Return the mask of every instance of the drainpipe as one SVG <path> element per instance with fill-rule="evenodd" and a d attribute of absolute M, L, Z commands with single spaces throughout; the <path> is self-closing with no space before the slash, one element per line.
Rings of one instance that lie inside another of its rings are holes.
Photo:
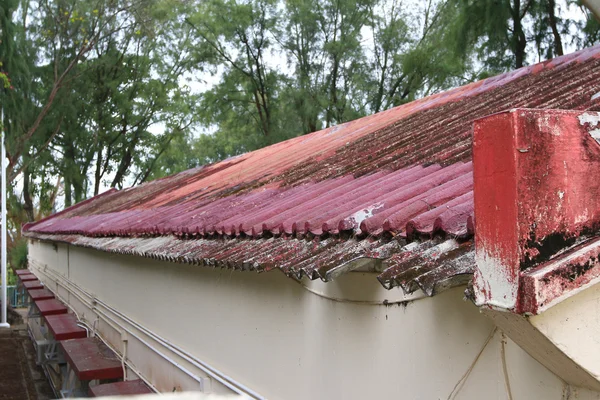
<path fill-rule="evenodd" d="M 6 240 L 7 231 L 6 194 L 6 161 L 5 138 L 4 128 L 3 124 L 4 120 L 4 113 L 2 107 L 0 123 L 2 124 L 2 130 L 0 139 L 2 142 L 0 155 L 1 171 L 1 218 L 2 222 L 1 237 L 1 278 L 2 282 L 1 297 L 2 306 L 0 328 L 11 328 L 7 321 L 7 263 Z"/>
<path fill-rule="evenodd" d="M 600 0 L 582 0 L 583 5 L 590 10 L 597 20 L 600 21 Z"/>

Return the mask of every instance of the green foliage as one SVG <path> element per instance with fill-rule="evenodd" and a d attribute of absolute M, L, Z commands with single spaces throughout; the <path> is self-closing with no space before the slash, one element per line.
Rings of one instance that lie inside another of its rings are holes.
<path fill-rule="evenodd" d="M 548 0 L 445 0 L 408 4 L 397 0 L 291 0 L 283 2 L 272 0 L 199 0 L 179 5 L 178 11 L 190 27 L 191 59 L 195 61 L 197 70 L 218 75 L 218 81 L 199 96 L 195 135 L 182 136 L 171 142 L 171 149 L 163 153 L 162 160 L 154 165 L 164 173 L 152 172 L 153 177 L 180 169 L 214 162 L 274 143 L 406 103 L 422 96 L 497 74 L 528 63 L 533 48 L 539 61 L 562 54 L 563 42 L 580 39 L 579 47 L 595 43 L 598 32 L 596 21 L 587 14 L 585 25 L 563 17 L 566 4 Z M 191 152 L 182 158 L 171 155 L 171 151 L 186 149 L 185 140 L 190 141 Z M 287 60 L 286 72 L 269 61 L 283 56 Z M 572 29 L 578 29 L 582 35 L 572 35 Z"/>
<path fill-rule="evenodd" d="M 28 248 L 27 241 L 23 238 L 17 241 L 12 243 L 10 254 L 10 266 L 14 269 L 20 269 L 27 268 L 28 260 Z"/>
<path fill-rule="evenodd" d="M 447 0 L 445 4 L 445 12 L 454 17 L 448 22 L 445 34 L 445 43 L 454 52 L 464 57 L 472 57 L 483 66 L 480 77 L 495 74 L 526 65 L 531 61 L 537 62 L 563 55 L 565 46 L 571 42 L 580 48 L 589 46 L 598 42 L 598 23 L 591 14 L 581 7 L 582 21 L 565 17 L 567 8 L 574 9 L 576 2 L 555 0 L 492 0 L 488 1 L 466 0 Z"/>

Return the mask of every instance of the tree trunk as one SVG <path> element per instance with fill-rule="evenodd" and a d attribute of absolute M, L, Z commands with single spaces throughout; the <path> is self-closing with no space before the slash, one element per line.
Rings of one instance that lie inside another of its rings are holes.
<path fill-rule="evenodd" d="M 65 201 L 64 199 L 65 204 L 65 208 L 70 207 L 72 204 L 71 180 L 70 177 L 69 177 L 65 175 L 64 180 L 64 191 Z"/>
<path fill-rule="evenodd" d="M 74 165 L 74 150 L 72 144 L 69 137 L 65 137 L 64 152 L 65 165 L 64 174 L 64 185 L 65 203 L 65 207 L 70 207 L 73 203 L 73 195 L 72 190 L 74 175 L 75 166 Z"/>
<path fill-rule="evenodd" d="M 514 33 L 513 42 L 513 52 L 515 56 L 515 67 L 520 68 L 524 66 L 525 56 L 526 42 L 526 38 L 524 33 L 522 24 L 521 7 L 521 0 L 514 0 L 514 7 L 510 10 L 512 11 L 513 25 L 513 35 Z"/>
<path fill-rule="evenodd" d="M 553 34 L 554 40 L 554 51 L 556 56 L 563 56 L 563 49 L 562 40 L 558 28 L 558 24 L 555 12 L 556 5 L 555 0 L 547 0 L 546 4 L 548 15 L 548 22 L 551 28 Z"/>
<path fill-rule="evenodd" d="M 337 108 L 337 104 L 338 100 L 337 95 L 337 81 L 338 77 L 339 63 L 336 55 L 334 55 L 333 60 L 332 73 L 331 77 L 330 90 L 330 104 L 328 105 L 326 123 L 327 127 L 331 126 L 333 122 L 334 116 L 333 110 Z"/>
<path fill-rule="evenodd" d="M 121 187 L 125 176 L 131 163 L 132 159 L 132 147 L 135 147 L 135 145 L 131 145 L 131 147 L 128 147 L 124 156 L 122 159 L 115 176 L 111 184 L 111 187 L 114 188 L 118 186 Z"/>
<path fill-rule="evenodd" d="M 102 169 L 102 146 L 99 146 L 99 148 L 97 154 L 96 167 L 95 171 L 94 188 L 94 196 L 98 195 L 99 193 L 99 189 L 100 183 L 102 176 L 103 175 L 101 171 Z"/>
<path fill-rule="evenodd" d="M 77 175 L 74 177 L 73 182 L 73 191 L 75 203 L 77 203 L 85 199 L 86 193 L 84 185 L 84 181 L 85 177 L 82 177 L 79 173 L 79 171 L 77 171 Z"/>
<path fill-rule="evenodd" d="M 26 213 L 27 221 L 30 222 L 34 221 L 35 218 L 34 213 L 34 209 L 33 202 L 30 191 L 30 173 L 29 168 L 25 168 L 23 172 L 23 194 L 24 204 L 23 208 Z"/>

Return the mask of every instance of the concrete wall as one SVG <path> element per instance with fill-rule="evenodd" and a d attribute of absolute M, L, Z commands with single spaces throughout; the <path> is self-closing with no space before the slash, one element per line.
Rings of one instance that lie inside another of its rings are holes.
<path fill-rule="evenodd" d="M 218 379 L 230 386 L 243 385 L 269 399 L 448 399 L 536 399 L 599 398 L 597 394 L 568 386 L 508 339 L 470 303 L 463 300 L 463 287 L 450 290 L 432 298 L 405 298 L 400 291 L 385 291 L 370 273 L 350 273 L 331 283 L 297 282 L 278 272 L 261 274 L 212 269 L 111 254 L 64 245 L 30 241 L 30 266 L 49 288 L 55 291 L 119 351 L 125 352 L 128 363 L 162 391 L 209 389 L 216 393 L 230 392 Z M 384 299 L 391 301 L 410 300 L 406 305 L 376 305 Z"/>
<path fill-rule="evenodd" d="M 538 315 L 531 317 L 527 320 L 561 351 L 576 362 L 579 367 L 589 373 L 596 381 L 596 387 L 600 378 L 600 284 L 595 284 L 564 300 Z"/>

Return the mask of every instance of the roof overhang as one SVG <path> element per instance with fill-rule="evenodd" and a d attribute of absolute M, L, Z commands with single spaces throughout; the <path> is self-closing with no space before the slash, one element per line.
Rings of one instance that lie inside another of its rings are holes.
<path fill-rule="evenodd" d="M 461 242 L 453 238 L 406 243 L 398 240 L 363 240 L 336 238 L 306 241 L 294 238 L 276 237 L 253 240 L 238 238 L 215 240 L 198 238 L 186 239 L 174 236 L 136 237 L 92 237 L 75 234 L 49 234 L 27 231 L 23 234 L 30 239 L 56 244 L 61 243 L 116 254 L 148 258 L 171 263 L 181 263 L 250 272 L 264 272 L 279 270 L 291 278 L 298 280 L 305 278 L 330 282 L 350 272 L 371 272 L 385 289 L 401 288 L 408 297 L 418 292 L 430 297 L 453 287 L 466 285 L 471 279 L 473 273 L 474 255 L 472 241 Z"/>

